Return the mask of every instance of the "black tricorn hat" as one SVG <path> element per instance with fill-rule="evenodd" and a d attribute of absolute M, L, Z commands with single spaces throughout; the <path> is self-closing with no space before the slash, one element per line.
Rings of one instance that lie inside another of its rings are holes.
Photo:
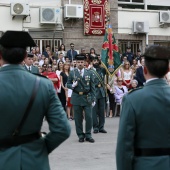
<path fill-rule="evenodd" d="M 169 60 L 170 58 L 170 48 L 163 46 L 151 45 L 153 46 L 148 47 L 145 52 L 144 55 L 145 58 L 148 59 L 152 59 L 165 60 Z"/>
<path fill-rule="evenodd" d="M 27 57 L 33 58 L 34 56 L 32 53 L 28 52 L 27 53 Z"/>
<path fill-rule="evenodd" d="M 91 61 L 95 60 L 99 60 L 98 55 L 92 56 L 91 54 L 90 59 Z"/>
<path fill-rule="evenodd" d="M 22 31 L 6 31 L 0 39 L 0 43 L 3 47 L 8 48 L 22 48 L 31 47 L 35 47 L 36 45 L 34 41 L 28 32 Z"/>
<path fill-rule="evenodd" d="M 75 58 L 77 60 L 86 60 L 86 56 L 83 54 L 78 54 L 80 55 L 76 55 Z"/>

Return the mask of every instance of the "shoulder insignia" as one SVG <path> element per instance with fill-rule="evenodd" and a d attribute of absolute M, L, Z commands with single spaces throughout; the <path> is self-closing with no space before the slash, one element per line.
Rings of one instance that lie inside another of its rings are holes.
<path fill-rule="evenodd" d="M 140 87 L 133 89 L 129 91 L 128 90 L 128 94 L 129 94 L 137 90 L 139 90 L 143 88 L 144 87 Z"/>

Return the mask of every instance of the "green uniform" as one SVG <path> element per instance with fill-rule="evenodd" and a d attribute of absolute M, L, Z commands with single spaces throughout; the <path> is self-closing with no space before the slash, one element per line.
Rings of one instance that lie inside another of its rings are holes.
<path fill-rule="evenodd" d="M 95 90 L 94 81 L 92 77 L 92 75 L 90 71 L 86 69 L 84 69 L 84 73 L 83 77 L 81 77 L 79 72 L 78 69 L 75 69 L 70 72 L 67 83 L 67 87 L 73 90 L 73 92 L 71 98 L 71 104 L 73 104 L 74 114 L 76 130 L 76 132 L 79 138 L 89 138 L 91 137 L 92 121 L 92 102 L 95 101 Z M 83 128 L 83 109 L 85 113 L 86 126 L 85 133 L 84 135 Z M 73 81 L 78 81 L 78 85 L 74 88 L 72 86 Z"/>
<path fill-rule="evenodd" d="M 34 102 L 26 120 L 20 132 L 20 135 L 26 135 L 41 131 L 41 127 L 45 115 L 49 126 L 50 133 L 47 134 L 45 138 L 40 138 L 32 142 L 13 147 L 7 148 L 0 148 L 0 169 L 3 170 L 48 170 L 50 169 L 49 165 L 48 154 L 54 150 L 57 147 L 65 140 L 69 137 L 70 133 L 70 126 L 68 121 L 66 115 L 53 87 L 53 85 L 51 81 L 45 78 L 40 78 L 40 82 L 39 89 L 36 95 Z M 19 124 L 21 120 L 30 99 L 36 78 L 36 76 L 27 72 L 21 65 L 8 65 L 0 68 L 0 87 L 1 91 L 0 104 L 0 114 L 1 112 L 0 127 L 1 131 L 0 136 L 0 141 L 9 137 L 11 137 L 13 131 Z"/>
<path fill-rule="evenodd" d="M 124 96 L 122 104 L 122 108 L 119 127 L 116 155 L 117 165 L 117 170 L 166 170 L 170 169 L 170 155 L 156 156 L 137 156 L 133 153 L 138 149 L 166 148 L 170 148 L 170 128 L 169 130 L 170 122 L 170 87 L 164 79 L 155 79 L 147 82 L 143 88 L 135 90 Z"/>
<path fill-rule="evenodd" d="M 94 67 L 91 71 L 94 77 L 95 90 L 96 104 L 92 109 L 93 121 L 93 129 L 99 131 L 104 129 L 105 119 L 105 107 L 106 101 L 105 103 L 106 91 L 104 86 L 103 88 L 104 84 L 104 81 L 106 73 L 105 69 L 101 67 L 98 68 L 94 70 Z M 102 82 L 101 84 L 101 82 L 98 77 L 99 75 Z M 95 74 L 95 70 L 96 70 L 97 74 Z"/>
<path fill-rule="evenodd" d="M 39 70 L 37 66 L 32 65 L 30 66 L 31 68 L 30 72 L 24 64 L 25 71 L 26 69 L 27 71 L 32 73 L 35 74 L 39 74 Z"/>

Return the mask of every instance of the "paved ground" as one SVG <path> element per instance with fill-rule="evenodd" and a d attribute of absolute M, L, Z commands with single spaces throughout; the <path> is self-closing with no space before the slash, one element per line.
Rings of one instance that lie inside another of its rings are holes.
<path fill-rule="evenodd" d="M 105 129 L 106 129 L 108 133 L 106 134 L 99 133 L 97 134 L 93 134 L 93 138 L 95 139 L 95 143 L 83 142 L 85 143 L 79 143 L 78 140 L 77 136 L 75 132 L 75 128 L 74 121 L 70 121 L 70 122 L 72 128 L 72 132 L 70 138 L 50 154 L 50 162 L 51 170 L 105 170 L 116 170 L 115 157 L 115 153 L 117 134 L 119 120 L 119 116 L 115 118 L 106 118 Z M 48 127 L 46 122 L 44 122 L 43 129 L 43 130 L 48 131 Z"/>

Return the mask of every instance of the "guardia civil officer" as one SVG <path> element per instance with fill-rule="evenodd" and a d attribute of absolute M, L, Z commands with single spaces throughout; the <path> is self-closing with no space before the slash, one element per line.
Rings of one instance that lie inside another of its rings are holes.
<path fill-rule="evenodd" d="M 73 105 L 75 122 L 76 130 L 77 135 L 79 139 L 79 142 L 84 142 L 84 139 L 89 142 L 93 143 L 95 142 L 91 135 L 92 125 L 92 108 L 95 104 L 95 88 L 94 81 L 92 75 L 90 71 L 84 68 L 85 60 L 86 59 L 85 55 L 81 54 L 76 56 L 76 62 L 77 68 L 76 68 L 70 72 L 67 83 L 67 87 L 73 90 L 71 98 L 71 104 Z M 83 130 L 83 112 L 84 110 L 85 122 L 85 133 Z"/>
<path fill-rule="evenodd" d="M 166 170 L 170 169 L 170 115 L 170 88 L 164 78 L 169 69 L 170 49 L 166 47 L 160 46 L 150 46 L 146 51 L 144 55 L 145 57 L 144 74 L 146 81 L 146 83 L 143 88 L 137 89 L 124 96 L 122 104 L 122 109 L 121 113 L 119 129 L 118 134 L 116 154 L 117 170 Z"/>
<path fill-rule="evenodd" d="M 100 62 L 98 56 L 96 55 L 95 57 L 91 57 L 93 66 L 90 70 L 92 72 L 94 79 L 95 89 L 96 103 L 92 110 L 93 120 L 93 132 L 96 133 L 100 132 L 101 133 L 106 133 L 108 132 L 104 129 L 105 119 L 105 114 L 106 92 L 104 80 L 105 80 L 106 70 L 102 67 L 100 66 Z"/>
<path fill-rule="evenodd" d="M 0 170 L 50 170 L 48 156 L 53 150 L 69 137 L 70 133 L 70 126 L 66 116 L 66 114 L 57 96 L 51 81 L 45 78 L 36 76 L 26 71 L 20 63 L 27 57 L 26 46 L 36 46 L 33 40 L 27 32 L 17 31 L 8 31 L 0 38 L 0 60 L 2 63 L 2 67 L 0 71 L 0 87 L 1 91 L 0 100 L 0 112 L 1 116 L 0 123 Z M 40 135 L 41 128 L 44 117 L 45 116 L 48 123 L 50 132 L 43 138 Z"/>
<path fill-rule="evenodd" d="M 38 67 L 33 65 L 33 59 L 34 55 L 32 53 L 28 52 L 27 55 L 28 56 L 24 59 L 25 65 L 24 63 L 24 68 L 31 73 L 39 74 L 39 70 Z"/>

